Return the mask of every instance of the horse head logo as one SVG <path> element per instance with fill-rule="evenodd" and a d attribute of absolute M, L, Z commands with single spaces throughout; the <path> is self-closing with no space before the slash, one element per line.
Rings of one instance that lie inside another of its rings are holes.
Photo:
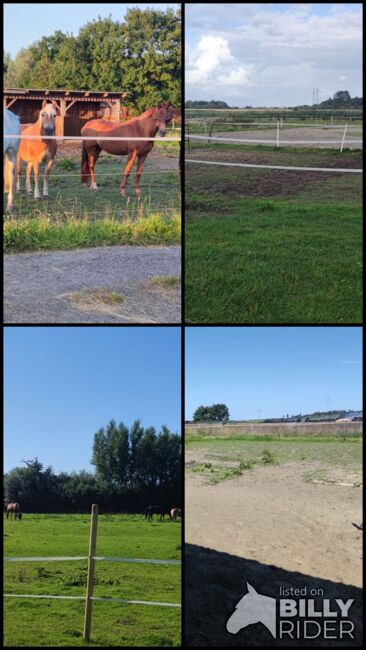
<path fill-rule="evenodd" d="M 238 602 L 233 613 L 228 620 L 226 626 L 227 631 L 232 634 L 236 634 L 245 627 L 260 622 L 266 626 L 274 638 L 276 638 L 276 599 L 260 594 L 247 582 L 247 587 L 248 591 Z"/>

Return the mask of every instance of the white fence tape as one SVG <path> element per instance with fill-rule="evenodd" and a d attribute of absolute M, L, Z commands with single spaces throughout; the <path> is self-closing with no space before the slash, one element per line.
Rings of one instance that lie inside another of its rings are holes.
<path fill-rule="evenodd" d="M 92 559 L 99 561 L 104 561 L 126 563 L 138 563 L 157 564 L 178 565 L 182 564 L 180 560 L 168 560 L 151 559 L 129 558 L 108 557 L 96 556 L 92 556 Z M 37 557 L 31 556 L 33 557 L 4 557 L 4 561 L 9 561 L 13 562 L 22 561 L 76 561 L 88 559 L 88 556 L 58 556 Z"/>
<path fill-rule="evenodd" d="M 16 562 L 21 561 L 63 561 L 84 560 L 88 559 L 88 556 L 70 556 L 72 557 L 64 556 L 57 557 L 55 556 L 41 557 L 37 557 L 31 556 L 33 557 L 3 557 L 4 561 Z"/>
<path fill-rule="evenodd" d="M 207 141 L 210 140 L 218 142 L 243 143 L 256 143 L 277 144 L 277 140 L 273 139 L 242 139 L 222 137 L 217 137 L 206 135 L 192 135 L 190 134 L 185 136 L 186 140 L 194 139 L 199 140 L 203 140 Z M 298 140 L 282 140 L 281 138 L 280 144 L 334 144 L 339 145 L 341 141 L 323 140 L 308 140 L 304 141 Z M 362 143 L 362 139 L 351 139 L 344 142 L 351 143 Z"/>
<path fill-rule="evenodd" d="M 82 141 L 86 141 L 90 140 L 93 141 L 97 140 L 102 141 L 146 141 L 169 142 L 181 142 L 181 138 L 151 137 L 136 137 L 138 136 L 123 137 L 93 136 L 55 136 L 37 135 L 3 135 L 4 138 L 14 139 L 35 140 L 61 140 Z"/>
<path fill-rule="evenodd" d="M 121 603 L 130 604 L 146 605 L 155 606 L 176 607 L 180 608 L 181 604 L 162 602 L 149 601 L 131 600 L 115 598 L 101 597 L 96 597 L 92 596 L 89 600 L 98 601 L 117 602 Z M 50 599 L 60 599 L 81 600 L 85 601 L 85 596 L 69 596 L 47 595 L 17 594 L 4 594 L 4 597 L 23 598 Z"/>
<path fill-rule="evenodd" d="M 258 168 L 275 169 L 283 170 L 304 171 L 328 172 L 349 173 L 361 173 L 364 171 L 361 169 L 354 169 L 332 168 L 317 168 L 309 167 L 287 166 L 265 165 L 256 164 L 234 163 L 225 162 L 207 161 L 198 160 L 190 159 L 186 159 L 185 162 L 188 163 L 215 165 L 233 167 Z"/>

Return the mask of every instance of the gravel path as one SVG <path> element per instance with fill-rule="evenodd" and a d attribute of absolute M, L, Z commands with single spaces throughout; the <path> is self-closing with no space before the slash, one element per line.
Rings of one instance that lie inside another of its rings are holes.
<path fill-rule="evenodd" d="M 118 246 L 66 251 L 4 255 L 5 290 L 4 305 L 4 323 L 157 323 L 162 322 L 179 323 L 181 319 L 180 288 L 163 288 L 149 284 L 149 278 L 160 276 L 180 276 L 180 247 L 147 247 Z"/>

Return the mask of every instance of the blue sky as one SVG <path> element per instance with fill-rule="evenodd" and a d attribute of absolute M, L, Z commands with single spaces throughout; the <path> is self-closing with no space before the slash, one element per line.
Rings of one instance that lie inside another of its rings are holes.
<path fill-rule="evenodd" d="M 172 432 L 181 432 L 181 335 L 179 327 L 140 327 L 5 327 L 4 402 L 5 406 L 4 443 L 5 471 L 19 465 L 19 460 L 37 457 L 45 466 L 52 465 L 58 472 L 84 469 L 95 470 L 88 462 L 91 457 L 93 434 L 112 419 L 131 425 L 135 419 L 141 419 L 143 426 L 153 426 L 159 429 L 165 423 Z"/>
<path fill-rule="evenodd" d="M 352 96 L 362 96 L 362 3 L 356 3 L 216 3 L 186 3 L 185 39 L 186 43 L 186 77 L 185 89 L 186 99 L 199 100 L 221 99 L 234 106 L 289 106 L 313 103 L 313 88 L 319 88 L 319 102 L 327 99 L 339 90 L 348 90 Z"/>
<path fill-rule="evenodd" d="M 137 7 L 144 9 L 151 7 L 165 11 L 168 7 L 176 9 L 179 5 L 175 3 L 155 3 L 149 3 L 38 3 L 4 3 L 4 49 L 14 57 L 22 47 L 26 47 L 43 36 L 49 36 L 57 30 L 72 33 L 76 36 L 80 28 L 89 21 L 97 19 L 99 14 L 103 19 L 111 15 L 114 20 L 122 21 L 128 8 Z"/>
<path fill-rule="evenodd" d="M 300 413 L 304 414 L 318 410 L 345 409 L 358 410 L 362 408 L 362 328 L 352 327 L 249 327 L 192 327 L 186 329 L 185 393 L 186 397 L 185 419 L 192 419 L 192 414 L 198 406 L 224 402 L 228 407 L 232 419 L 247 419 L 275 417 Z"/>

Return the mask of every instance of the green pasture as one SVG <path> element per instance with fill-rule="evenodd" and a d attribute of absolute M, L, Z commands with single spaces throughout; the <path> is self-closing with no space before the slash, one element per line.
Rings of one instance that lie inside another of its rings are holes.
<path fill-rule="evenodd" d="M 82 639 L 85 601 L 5 598 L 4 642 L 6 646 L 135 646 L 179 646 L 181 641 L 180 609 L 176 608 L 93 601 L 91 640 L 89 644 Z M 21 522 L 4 520 L 4 553 L 5 557 L 54 556 L 84 556 L 88 554 L 90 515 L 41 515 L 25 513 Z M 156 518 L 150 523 L 141 515 L 99 515 L 96 556 L 123 557 L 150 559 L 180 559 L 182 548 L 180 523 L 167 520 L 160 522 Z M 94 596 L 177 603 L 181 602 L 181 566 L 113 563 L 98 561 L 95 568 Z M 4 562 L 4 593 L 86 596 L 87 560 L 52 562 Z"/>
<path fill-rule="evenodd" d="M 43 250 L 67 249 L 105 245 L 126 244 L 146 245 L 151 244 L 180 244 L 180 211 L 181 204 L 178 168 L 178 145 L 166 142 L 158 144 L 145 162 L 140 181 L 141 197 L 137 198 L 134 192 L 134 169 L 129 177 L 126 198 L 122 198 L 119 193 L 126 157 L 118 157 L 102 154 L 96 164 L 95 171 L 99 191 L 91 191 L 86 184 L 82 185 L 80 178 L 80 152 L 77 147 L 70 149 L 60 145 L 50 177 L 49 186 L 49 199 L 34 200 L 33 195 L 28 196 L 25 191 L 25 165 L 23 165 L 22 192 L 15 194 L 13 215 L 4 217 L 4 252 L 17 252 Z M 40 174 L 40 192 L 44 182 Z"/>
<path fill-rule="evenodd" d="M 185 183 L 185 314 L 187 323 L 356 323 L 362 321 L 362 212 L 361 207 L 362 175 L 281 171 L 250 168 L 230 168 L 186 163 Z M 192 145 L 185 157 L 194 159 L 269 164 L 326 167 L 361 167 L 362 151 L 346 151 L 343 155 L 333 150 L 283 148 L 277 149 L 257 146 L 212 145 Z"/>
<path fill-rule="evenodd" d="M 339 481 L 346 476 L 354 487 L 359 487 L 362 483 L 362 436 L 348 437 L 344 439 L 331 436 L 324 438 L 318 438 L 310 436 L 276 439 L 268 436 L 249 436 L 222 438 L 199 435 L 191 432 L 186 435 L 186 450 L 200 453 L 200 461 L 190 460 L 186 463 L 186 473 L 195 473 L 202 474 L 209 484 L 215 484 L 223 480 L 234 478 L 257 467 L 263 467 L 273 465 L 283 465 L 287 463 L 298 463 L 300 472 L 304 468 L 306 480 L 322 479 L 324 483 L 331 483 Z"/>

